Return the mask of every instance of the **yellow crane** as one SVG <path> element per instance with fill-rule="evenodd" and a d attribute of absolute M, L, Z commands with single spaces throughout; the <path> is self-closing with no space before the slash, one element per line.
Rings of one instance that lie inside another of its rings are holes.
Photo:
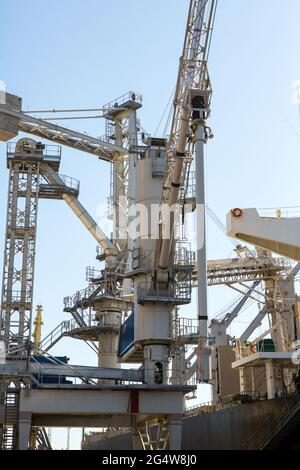
<path fill-rule="evenodd" d="M 34 319 L 33 325 L 34 323 L 34 331 L 32 335 L 34 340 L 34 345 L 38 347 L 40 345 L 41 341 L 42 326 L 43 326 L 42 316 L 43 310 L 42 305 L 38 305 L 37 307 L 35 321 Z"/>

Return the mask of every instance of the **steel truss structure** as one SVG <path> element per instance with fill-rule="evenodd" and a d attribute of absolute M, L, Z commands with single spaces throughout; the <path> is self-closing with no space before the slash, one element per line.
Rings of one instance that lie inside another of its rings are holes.
<path fill-rule="evenodd" d="M 32 153 L 26 155 L 25 150 L 17 153 L 13 158 L 8 153 L 9 177 L 7 220 L 2 291 L 1 314 L 1 335 L 5 342 L 7 348 L 17 346 L 24 347 L 24 343 L 28 342 L 30 338 L 33 292 L 35 247 L 36 237 L 37 212 L 40 178 L 39 161 L 31 161 Z"/>

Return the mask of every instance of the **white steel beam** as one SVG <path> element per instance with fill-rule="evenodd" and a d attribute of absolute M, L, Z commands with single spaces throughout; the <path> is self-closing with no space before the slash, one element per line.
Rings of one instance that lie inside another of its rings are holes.
<path fill-rule="evenodd" d="M 227 213 L 227 235 L 239 239 L 289 258 L 300 261 L 300 217 L 271 217 L 267 216 L 261 217 L 255 208 L 241 210 L 241 214 L 234 210 Z"/>
<path fill-rule="evenodd" d="M 39 137 L 45 139 L 92 154 L 97 155 L 100 159 L 108 161 L 113 161 L 114 154 L 125 154 L 129 152 L 123 148 L 104 141 L 100 139 L 89 136 L 86 134 L 74 131 L 51 123 L 47 121 L 29 116 L 21 112 L 9 108 L 5 105 L 0 105 L 0 112 L 8 116 L 14 117 L 18 119 L 18 126 L 19 130 Z"/>

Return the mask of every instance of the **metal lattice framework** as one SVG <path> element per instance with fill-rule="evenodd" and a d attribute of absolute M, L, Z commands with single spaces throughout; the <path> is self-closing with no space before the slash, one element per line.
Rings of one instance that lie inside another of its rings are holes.
<path fill-rule="evenodd" d="M 208 286 L 217 285 L 228 285 L 242 282 L 259 281 L 270 279 L 274 279 L 288 271 L 288 266 L 284 259 L 274 259 L 267 263 L 258 259 L 232 260 L 228 260 L 212 261 L 208 262 Z"/>
<path fill-rule="evenodd" d="M 1 327 L 1 335 L 4 339 L 7 346 L 16 344 L 21 345 L 29 339 L 31 322 L 34 269 L 34 263 L 36 236 L 37 206 L 39 187 L 39 162 L 27 162 L 12 159 L 9 163 L 9 183 L 6 236 L 5 245 L 2 296 Z"/>
<path fill-rule="evenodd" d="M 18 110 L 10 109 L 5 105 L 0 105 L 0 112 L 10 117 L 18 119 L 18 130 L 37 136 L 42 139 L 46 139 L 56 143 L 76 149 L 98 156 L 101 160 L 112 161 L 115 154 L 125 154 L 127 150 L 110 143 L 70 129 L 27 115 Z"/>
<path fill-rule="evenodd" d="M 0 337 L 4 339 L 6 348 L 10 349 L 17 345 L 21 351 L 30 339 L 33 293 L 35 254 L 38 204 L 38 198 L 61 199 L 64 193 L 71 194 L 75 199 L 78 195 L 79 189 L 79 183 L 70 178 L 62 176 L 57 184 L 48 184 L 43 173 L 43 165 L 47 162 L 48 166 L 52 168 L 54 172 L 58 171 L 61 155 L 61 148 L 57 146 L 46 146 L 31 139 L 22 139 L 15 143 L 9 143 L 7 150 L 7 159 L 9 170 L 9 177 L 8 200 L 4 260 L 2 292 L 0 326 Z"/>
<path fill-rule="evenodd" d="M 182 55 L 180 59 L 180 63 L 174 99 L 174 109 L 169 142 L 168 163 L 164 186 L 166 189 L 170 188 L 175 162 L 174 153 L 176 150 L 177 143 L 180 138 L 181 129 L 183 122 L 188 129 L 188 124 L 190 120 L 186 113 L 188 104 L 187 102 L 190 90 L 200 88 L 207 91 L 210 98 L 212 91 L 207 66 L 207 62 L 212 34 L 215 15 L 217 4 L 217 0 L 195 0 L 191 2 Z M 183 162 L 186 170 L 189 168 L 191 157 L 191 146 L 188 144 L 185 158 Z M 183 171 L 182 184 L 186 181 L 185 175 L 187 171 Z M 167 199 L 168 192 L 164 191 L 164 199 Z"/>

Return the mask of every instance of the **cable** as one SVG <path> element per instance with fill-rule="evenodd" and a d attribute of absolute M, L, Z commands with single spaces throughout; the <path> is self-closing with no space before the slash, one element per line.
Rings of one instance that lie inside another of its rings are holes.
<path fill-rule="evenodd" d="M 162 122 L 167 111 L 170 105 L 170 103 L 174 95 L 175 90 L 175 86 L 171 94 L 167 104 L 162 115 L 157 127 L 155 131 L 154 136 L 156 137 L 158 131 Z"/>
<path fill-rule="evenodd" d="M 232 302 L 232 300 L 224 306 L 219 309 L 213 316 L 212 318 L 214 319 L 218 319 L 219 318 L 229 311 L 235 307 L 242 298 L 244 296 L 238 295 Z"/>
<path fill-rule="evenodd" d="M 214 26 L 217 12 L 218 6 L 218 1 L 220 0 L 216 0 L 216 3 L 213 17 L 212 24 L 212 30 L 214 30 Z M 209 46 L 208 44 L 207 60 L 208 60 L 210 52 L 212 39 L 212 35 L 210 35 Z"/>
<path fill-rule="evenodd" d="M 167 132 L 167 130 L 170 124 L 171 119 L 173 112 L 172 106 L 171 105 L 167 121 L 163 132 L 163 136 L 165 136 Z"/>

